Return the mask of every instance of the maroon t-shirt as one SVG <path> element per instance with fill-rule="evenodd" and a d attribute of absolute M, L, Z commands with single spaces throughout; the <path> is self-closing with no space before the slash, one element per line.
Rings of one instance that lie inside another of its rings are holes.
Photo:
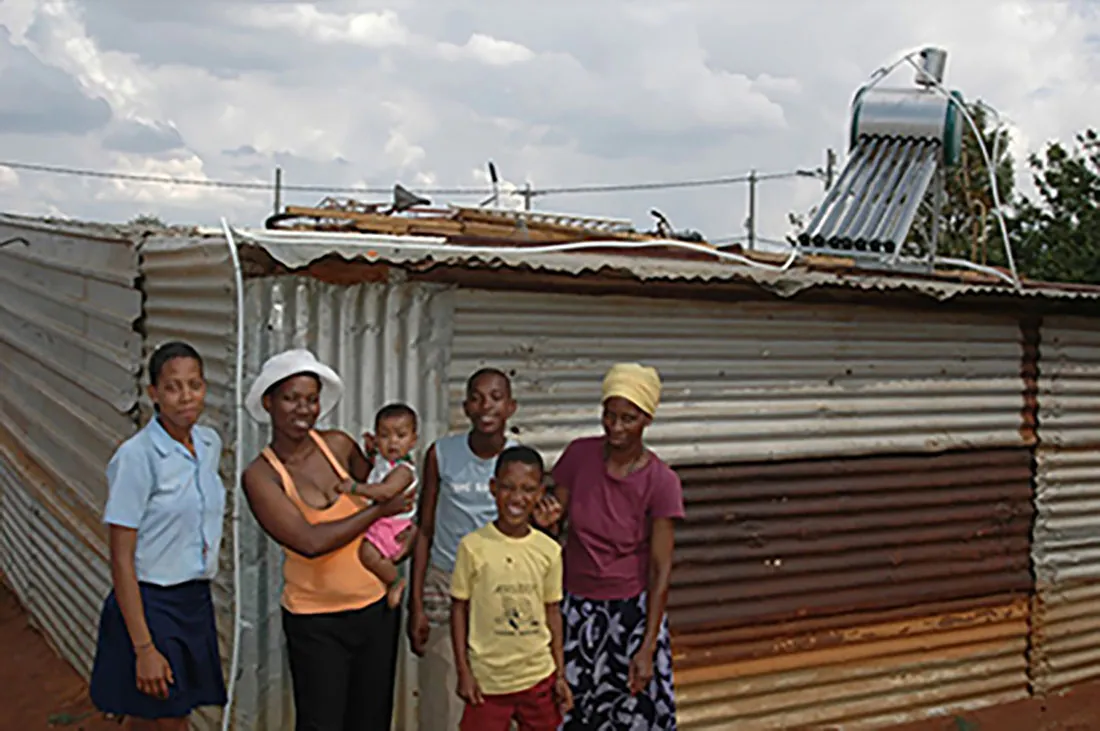
<path fill-rule="evenodd" d="M 622 479 L 609 475 L 605 466 L 602 436 L 575 440 L 566 449 L 553 469 L 554 481 L 570 490 L 568 510 L 569 531 L 563 555 L 566 591 L 575 596 L 596 600 L 624 599 L 638 596 L 647 588 L 650 551 L 650 520 L 658 518 L 682 518 L 684 514 L 681 480 L 671 468 L 651 453 L 646 466 Z"/>

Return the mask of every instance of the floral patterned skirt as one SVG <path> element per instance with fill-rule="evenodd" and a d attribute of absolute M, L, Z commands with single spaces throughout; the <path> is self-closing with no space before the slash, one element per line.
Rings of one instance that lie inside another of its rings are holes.
<path fill-rule="evenodd" d="M 676 731 L 676 717 L 672 670 L 672 658 L 667 618 L 662 618 L 654 661 L 654 676 L 646 689 L 636 696 L 630 694 L 628 685 L 630 661 L 641 645 L 645 634 L 646 618 L 646 594 L 619 600 L 589 600 L 566 593 L 562 606 L 566 676 L 574 696 L 574 708 L 564 719 L 562 731 Z"/>

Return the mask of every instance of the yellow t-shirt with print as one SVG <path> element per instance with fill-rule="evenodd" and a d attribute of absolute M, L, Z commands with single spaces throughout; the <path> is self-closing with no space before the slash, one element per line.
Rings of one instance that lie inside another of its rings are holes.
<path fill-rule="evenodd" d="M 562 598 L 562 563 L 560 546 L 545 534 L 535 530 L 520 539 L 505 536 L 492 522 L 461 539 L 452 576 L 451 593 L 455 599 L 469 601 L 468 656 L 472 672 L 484 694 L 497 695 L 524 691 L 544 680 L 556 670 L 550 645 L 551 635 L 546 621 L 545 604 L 560 602 Z"/>

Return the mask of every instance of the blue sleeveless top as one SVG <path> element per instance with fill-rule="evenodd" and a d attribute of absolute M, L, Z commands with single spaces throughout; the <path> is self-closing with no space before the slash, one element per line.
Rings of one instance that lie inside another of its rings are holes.
<path fill-rule="evenodd" d="M 482 459 L 473 453 L 469 446 L 467 432 L 442 438 L 435 442 L 435 451 L 439 472 L 439 489 L 435 520 L 435 528 L 431 551 L 431 565 L 450 574 L 453 570 L 459 543 L 465 535 L 482 527 L 496 518 L 497 508 L 489 487 L 497 458 Z M 515 441 L 507 440 L 505 448 L 517 445 Z"/>

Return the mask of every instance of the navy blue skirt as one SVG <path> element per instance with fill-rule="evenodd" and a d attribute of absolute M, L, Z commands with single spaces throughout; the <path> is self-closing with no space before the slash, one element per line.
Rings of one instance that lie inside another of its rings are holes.
<path fill-rule="evenodd" d="M 139 584 L 147 623 L 155 646 L 170 664 L 174 678 L 167 699 L 159 699 L 139 691 L 136 684 L 136 664 L 135 653 L 113 590 L 105 600 L 100 620 L 97 647 L 90 685 L 91 701 L 100 711 L 114 715 L 148 719 L 185 717 L 199 706 L 224 706 L 227 699 L 223 672 L 219 654 L 213 603 L 209 581 L 194 581 L 170 587 L 163 587 L 143 583 Z"/>

